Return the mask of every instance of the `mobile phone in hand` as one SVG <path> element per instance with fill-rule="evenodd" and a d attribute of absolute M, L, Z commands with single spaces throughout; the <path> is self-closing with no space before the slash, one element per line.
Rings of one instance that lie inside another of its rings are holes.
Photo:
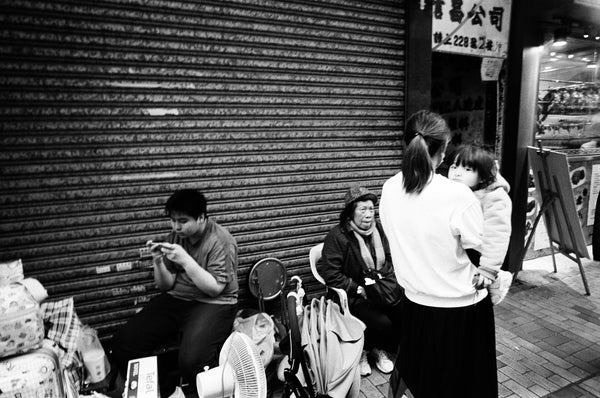
<path fill-rule="evenodd" d="M 165 242 L 154 242 L 151 240 L 147 242 L 147 244 L 150 248 L 154 248 L 153 251 L 158 251 L 163 248 L 170 249 L 172 248 L 172 244 Z"/>

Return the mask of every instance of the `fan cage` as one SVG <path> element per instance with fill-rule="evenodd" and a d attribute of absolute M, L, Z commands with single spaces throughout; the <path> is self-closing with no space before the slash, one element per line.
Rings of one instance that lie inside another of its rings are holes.
<path fill-rule="evenodd" d="M 245 334 L 238 332 L 234 332 L 226 341 L 221 352 L 220 359 L 220 365 L 227 363 L 231 366 L 236 376 L 236 385 L 234 389 L 234 397 L 241 398 L 257 397 L 262 398 L 267 396 L 267 388 L 266 377 L 264 367 L 257 347 L 251 339 Z"/>

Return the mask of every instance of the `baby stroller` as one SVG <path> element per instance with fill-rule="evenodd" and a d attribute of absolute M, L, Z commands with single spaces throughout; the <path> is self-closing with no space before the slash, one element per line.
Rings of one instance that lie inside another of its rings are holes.
<path fill-rule="evenodd" d="M 289 367 L 284 370 L 284 386 L 283 397 L 288 398 L 320 398 L 329 397 L 333 398 L 358 397 L 360 392 L 360 383 L 359 362 L 364 342 L 364 323 L 350 314 L 346 295 L 344 291 L 338 292 L 340 304 L 324 297 L 312 299 L 309 304 L 304 305 L 304 292 L 301 279 L 297 276 L 291 277 L 291 283 L 295 283 L 295 289 L 288 293 L 287 298 L 289 349 Z"/>

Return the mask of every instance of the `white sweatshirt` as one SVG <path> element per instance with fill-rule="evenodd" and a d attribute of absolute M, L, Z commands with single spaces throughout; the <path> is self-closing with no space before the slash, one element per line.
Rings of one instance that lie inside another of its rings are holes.
<path fill-rule="evenodd" d="M 470 248 L 479 249 L 482 242 L 483 224 L 483 216 L 480 202 L 469 188 L 462 183 L 451 181 L 437 173 L 420 194 L 407 194 L 403 187 L 403 174 L 399 173 L 384 183 L 379 208 L 380 219 L 389 242 L 393 263 L 398 281 L 404 287 L 407 298 L 418 304 L 435 307 L 461 307 L 474 304 L 487 296 L 487 289 L 476 290 L 473 286 L 472 281 L 477 269 L 470 261 L 464 249 Z"/>

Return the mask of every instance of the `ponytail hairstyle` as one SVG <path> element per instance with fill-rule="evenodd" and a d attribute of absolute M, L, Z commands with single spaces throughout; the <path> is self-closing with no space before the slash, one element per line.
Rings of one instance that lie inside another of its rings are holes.
<path fill-rule="evenodd" d="M 485 188 L 496 181 L 497 169 L 494 155 L 489 151 L 480 146 L 464 144 L 460 146 L 451 156 L 449 163 L 451 165 L 455 164 L 460 166 L 469 167 L 477 172 L 480 181 L 481 182 L 471 189 L 474 191 Z"/>
<path fill-rule="evenodd" d="M 429 182 L 434 173 L 434 166 L 432 158 L 437 154 L 445 151 L 451 136 L 451 132 L 446 122 L 439 114 L 426 110 L 420 110 L 409 117 L 406 123 L 404 135 L 404 139 L 406 147 L 402 164 L 403 180 L 404 188 L 407 193 L 415 193 L 419 194 Z"/>

